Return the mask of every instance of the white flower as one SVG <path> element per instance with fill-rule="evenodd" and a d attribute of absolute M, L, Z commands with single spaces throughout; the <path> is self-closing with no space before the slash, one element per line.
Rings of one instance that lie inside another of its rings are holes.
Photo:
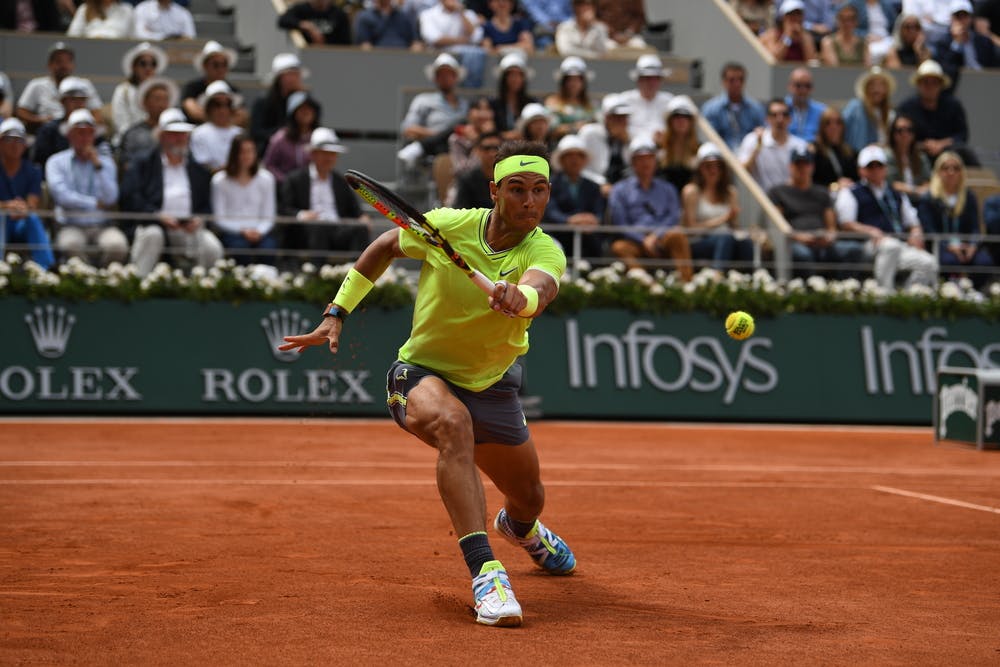
<path fill-rule="evenodd" d="M 8 265 L 15 266 L 21 264 L 22 260 L 19 254 L 13 252 L 9 252 L 6 256 L 5 260 Z"/>
<path fill-rule="evenodd" d="M 958 284 L 960 288 L 964 291 L 968 291 L 973 289 L 973 285 L 972 280 L 964 276 L 959 279 Z"/>
<path fill-rule="evenodd" d="M 691 294 L 695 292 L 697 287 L 693 281 L 684 284 L 682 288 L 685 294 Z"/>
<path fill-rule="evenodd" d="M 1000 282 L 993 282 L 989 288 L 989 293 L 992 297 L 996 298 L 1000 298 Z"/>
<path fill-rule="evenodd" d="M 653 280 L 647 271 L 640 267 L 628 269 L 626 277 L 631 280 L 635 281 L 647 286 L 652 284 Z"/>
<path fill-rule="evenodd" d="M 300 289 L 304 287 L 306 283 L 306 279 L 305 276 L 299 275 L 294 278 L 292 282 L 293 287 Z"/>
<path fill-rule="evenodd" d="M 610 266 L 611 270 L 618 274 L 624 274 L 626 271 L 626 266 L 623 262 L 619 261 L 614 261 Z"/>
<path fill-rule="evenodd" d="M 824 277 L 816 275 L 812 275 L 807 278 L 806 283 L 812 291 L 823 293 L 828 290 L 828 283 Z"/>
<path fill-rule="evenodd" d="M 857 279 L 853 278 L 848 278 L 840 282 L 842 286 L 847 292 L 852 292 L 852 293 L 860 291 L 861 287 L 861 283 Z"/>
<path fill-rule="evenodd" d="M 301 267 L 301 271 L 306 274 L 312 274 L 316 273 L 316 266 L 309 262 L 304 262 Z"/>
<path fill-rule="evenodd" d="M 789 281 L 787 285 L 787 289 L 789 293 L 800 293 L 805 291 L 805 282 L 802 278 L 796 277 Z"/>
<path fill-rule="evenodd" d="M 666 290 L 664 286 L 659 283 L 655 283 L 650 286 L 650 294 L 655 295 L 661 295 L 665 294 Z"/>
<path fill-rule="evenodd" d="M 211 290 L 217 288 L 217 282 L 214 278 L 210 277 L 204 277 L 199 279 L 198 284 L 202 289 Z"/>
<path fill-rule="evenodd" d="M 0 261 L 0 275 L 9 275 L 12 271 L 11 265 L 4 261 Z"/>
<path fill-rule="evenodd" d="M 589 262 L 584 259 L 579 259 L 574 262 L 574 267 L 577 272 L 583 273 L 587 273 L 592 270 L 592 266 Z"/>
<path fill-rule="evenodd" d="M 209 277 L 216 281 L 223 279 L 223 271 L 217 266 L 212 266 L 208 271 L 208 277 Z"/>
<path fill-rule="evenodd" d="M 0 290 L 1 290 L 7 287 L 9 283 L 9 279 L 4 275 L 0 275 Z"/>
<path fill-rule="evenodd" d="M 927 285 L 923 284 L 915 283 L 906 288 L 905 293 L 911 296 L 918 297 L 933 297 L 935 293 L 934 289 Z"/>
<path fill-rule="evenodd" d="M 206 271 L 204 267 L 199 265 L 194 267 L 193 267 L 190 273 L 191 278 L 196 279 L 200 279 L 206 276 Z"/>
<path fill-rule="evenodd" d="M 943 298 L 952 299 L 960 299 L 962 295 L 962 292 L 958 285 L 950 281 L 941 284 L 939 293 Z"/>

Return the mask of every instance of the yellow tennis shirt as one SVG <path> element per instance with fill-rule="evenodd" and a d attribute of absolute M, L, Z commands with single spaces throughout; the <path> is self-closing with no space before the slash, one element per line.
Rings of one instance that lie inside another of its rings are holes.
<path fill-rule="evenodd" d="M 400 229 L 400 244 L 407 257 L 423 260 L 410 337 L 399 350 L 399 359 L 434 371 L 456 385 L 474 391 L 482 391 L 498 381 L 510 367 L 529 348 L 528 329 L 532 321 L 528 318 L 512 318 L 490 309 L 487 296 L 457 267 L 443 253 Z M 468 264 L 493 281 L 504 280 L 516 284 L 528 269 L 540 270 L 552 276 L 558 283 L 566 268 L 566 258 L 560 247 L 538 227 L 516 246 L 507 250 L 495 251 L 487 243 L 485 233 L 490 209 L 457 209 L 439 208 L 425 214 Z"/>

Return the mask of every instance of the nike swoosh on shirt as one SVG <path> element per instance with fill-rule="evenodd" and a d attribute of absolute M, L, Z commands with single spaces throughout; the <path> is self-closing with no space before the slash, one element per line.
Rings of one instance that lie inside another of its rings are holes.
<path fill-rule="evenodd" d="M 501 271 L 500 273 L 500 277 L 502 277 L 506 276 L 510 274 L 518 269 L 518 267 L 514 267 L 506 271 Z"/>
<path fill-rule="evenodd" d="M 531 165 L 537 163 L 537 161 L 531 161 L 527 162 L 523 161 L 520 161 L 519 164 L 521 167 Z"/>

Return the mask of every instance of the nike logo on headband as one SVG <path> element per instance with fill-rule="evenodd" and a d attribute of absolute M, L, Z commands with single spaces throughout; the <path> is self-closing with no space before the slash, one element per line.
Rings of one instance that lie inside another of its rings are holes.
<path fill-rule="evenodd" d="M 531 161 L 527 162 L 523 161 L 519 161 L 519 166 L 527 166 L 532 164 L 536 164 L 537 161 Z"/>

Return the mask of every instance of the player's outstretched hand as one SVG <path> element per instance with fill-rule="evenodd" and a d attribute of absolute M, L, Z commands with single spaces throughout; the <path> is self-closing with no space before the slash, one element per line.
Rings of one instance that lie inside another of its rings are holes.
<path fill-rule="evenodd" d="M 300 353 L 309 347 L 328 344 L 331 353 L 336 354 L 339 346 L 339 336 L 343 321 L 335 317 L 327 317 L 311 332 L 306 334 L 284 337 L 285 343 L 277 348 L 282 351 L 294 350 Z"/>

